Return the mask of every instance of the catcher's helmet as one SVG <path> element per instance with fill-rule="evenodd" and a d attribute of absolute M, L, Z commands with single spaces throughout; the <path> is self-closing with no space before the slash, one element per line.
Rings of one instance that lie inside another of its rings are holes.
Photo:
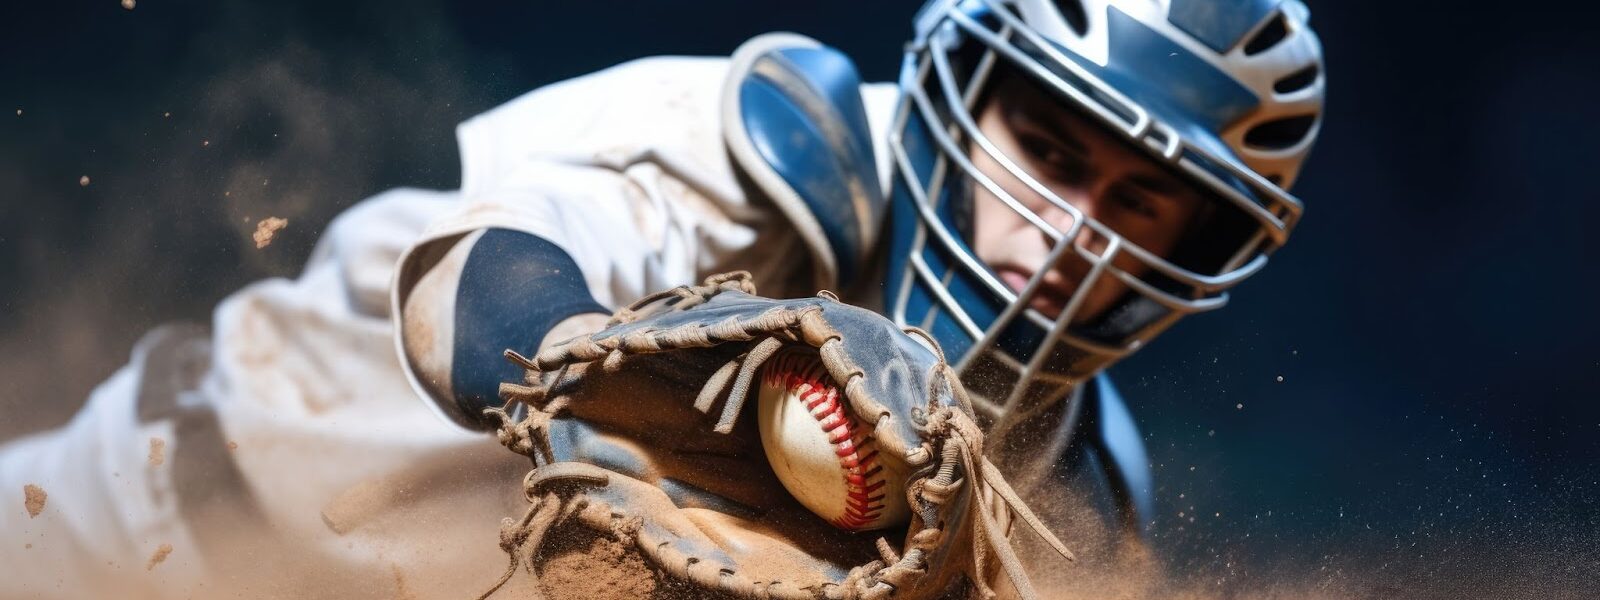
<path fill-rule="evenodd" d="M 1308 26 L 1308 8 L 1297 0 L 933 0 L 917 14 L 915 40 L 908 46 L 899 83 L 902 95 L 888 145 L 891 158 L 888 278 L 885 303 L 896 321 L 929 329 L 963 371 L 963 379 L 989 399 L 978 408 L 992 417 L 1004 414 L 1022 397 L 1054 396 L 1134 351 L 1184 315 L 1218 308 L 1227 301 L 1226 290 L 1262 268 L 1268 254 L 1283 244 L 1301 213 L 1301 202 L 1286 192 L 1318 133 L 1324 90 L 1320 44 Z M 1140 247 L 1059 197 L 982 134 L 974 118 L 1001 76 L 1026 84 L 1142 152 L 1211 199 L 1212 209 L 1166 257 Z M 975 192 L 981 189 L 1016 211 L 1051 239 L 1049 255 L 1021 290 L 1011 289 L 973 251 L 971 224 Z M 1046 315 L 1029 306 L 1048 272 L 1073 261 L 1084 275 L 1059 315 Z M 1023 184 L 1070 217 L 1051 222 L 1027 208 L 973 162 L 980 152 L 1002 167 L 1014 190 Z M 1088 291 L 1104 278 L 1114 278 L 1129 291 L 1100 315 L 1077 314 Z M 1079 242 L 1085 229 L 1104 242 L 1092 250 Z M 1134 273 L 1113 261 L 1142 265 Z"/>

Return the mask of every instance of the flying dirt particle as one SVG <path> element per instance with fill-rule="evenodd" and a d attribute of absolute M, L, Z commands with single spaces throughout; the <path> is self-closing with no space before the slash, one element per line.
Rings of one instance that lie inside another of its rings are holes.
<path fill-rule="evenodd" d="M 163 543 L 153 553 L 147 563 L 147 571 L 153 570 L 154 567 L 166 560 L 173 550 L 170 544 Z"/>
<path fill-rule="evenodd" d="M 83 187 L 87 187 L 91 181 L 88 175 L 82 175 L 79 180 L 79 185 Z"/>
<path fill-rule="evenodd" d="M 1277 382 L 1281 383 L 1284 381 L 1284 377 L 1281 375 L 1277 375 L 1276 380 Z"/>
<path fill-rule="evenodd" d="M 208 147 L 210 142 L 208 141 L 210 140 L 203 140 L 202 142 L 202 146 L 204 147 Z"/>
<path fill-rule="evenodd" d="M 409 588 L 403 573 L 400 569 L 398 565 L 391 565 L 393 575 L 396 588 L 395 597 L 398 600 L 415 600 L 417 597 Z"/>
<path fill-rule="evenodd" d="M 269 217 L 258 222 L 256 230 L 252 236 L 258 249 L 266 248 L 272 241 L 277 232 L 287 226 L 289 220 L 276 217 Z"/>
<path fill-rule="evenodd" d="M 23 114 L 23 110 L 19 108 L 16 111 L 17 116 L 21 116 Z"/>
<path fill-rule="evenodd" d="M 129 10 L 133 10 L 136 5 L 136 0 L 122 0 L 121 5 L 124 9 Z"/>
<path fill-rule="evenodd" d="M 170 118 L 171 114 L 170 112 L 164 112 L 163 117 L 164 118 Z"/>
<path fill-rule="evenodd" d="M 149 447 L 148 464 L 153 467 L 160 467 L 164 462 L 164 454 L 165 442 L 162 438 L 152 437 L 149 441 Z"/>
<path fill-rule="evenodd" d="M 31 519 L 38 516 L 41 513 L 45 506 L 48 494 L 43 489 L 36 485 L 27 483 L 24 487 L 25 501 L 25 506 Z"/>
<path fill-rule="evenodd" d="M 237 442 L 231 441 L 227 441 L 227 448 L 229 451 L 233 451 L 237 450 L 238 446 Z"/>
<path fill-rule="evenodd" d="M 1242 403 L 1238 403 L 1237 405 L 1236 403 L 1236 410 L 1242 410 L 1243 406 L 1243 404 Z"/>

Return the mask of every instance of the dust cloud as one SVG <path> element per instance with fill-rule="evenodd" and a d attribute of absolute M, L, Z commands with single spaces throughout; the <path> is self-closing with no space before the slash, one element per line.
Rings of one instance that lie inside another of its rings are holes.
<path fill-rule="evenodd" d="M 181 35 L 217 53 L 195 52 L 149 73 L 149 80 L 111 100 L 30 107 L 28 118 L 44 131 L 26 154 L 13 156 L 1 148 L 0 188 L 21 202 L 0 203 L 0 275 L 17 284 L 0 291 L 0 412 L 0 441 L 64 423 L 99 383 L 128 361 L 130 349 L 144 332 L 169 321 L 207 322 L 218 300 L 254 280 L 297 275 L 323 227 L 340 211 L 373 194 L 400 185 L 451 188 L 459 183 L 453 131 L 459 121 L 503 100 L 472 92 L 461 74 L 468 58 L 460 39 L 421 3 L 400 2 L 371 13 L 372 27 L 427 45 L 413 49 L 415 56 L 395 56 L 299 31 L 293 7 L 234 3 L 213 7 L 195 20 L 199 30 L 151 31 L 156 35 Z M 256 221 L 270 215 L 297 224 L 272 233 L 273 252 L 256 252 Z M 68 169 L 70 180 L 50 173 Z"/>

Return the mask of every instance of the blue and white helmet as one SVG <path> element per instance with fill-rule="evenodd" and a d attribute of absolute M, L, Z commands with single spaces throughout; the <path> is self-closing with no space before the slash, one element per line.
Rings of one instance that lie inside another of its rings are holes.
<path fill-rule="evenodd" d="M 1269 254 L 1284 244 L 1301 213 L 1301 203 L 1287 191 L 1318 134 L 1324 91 L 1320 43 L 1308 26 L 1309 10 L 1297 0 L 933 0 L 918 13 L 899 82 L 903 96 L 891 128 L 890 211 L 886 307 L 896 321 L 925 328 L 937 338 L 982 400 L 977 407 L 991 418 L 1010 413 L 1022 398 L 1052 399 L 1138 349 L 1183 316 L 1224 306 L 1228 289 L 1263 268 Z M 1054 194 L 982 135 L 973 116 L 1002 69 L 1015 73 L 1143 151 L 1213 199 L 1214 216 L 1167 258 L 1142 249 Z M 1047 316 L 1029 306 L 1049 268 L 1036 272 L 1021 291 L 1013 291 L 972 250 L 969 235 L 974 188 L 981 186 L 1036 226 L 1052 241 L 1046 266 L 1084 260 L 1087 273 L 1059 316 Z M 973 164 L 976 152 L 985 152 L 1020 182 L 1070 216 L 1070 223 L 1051 223 L 1029 210 Z M 1100 278 L 1116 278 L 1129 290 L 1114 307 L 1087 321 L 1073 315 Z M 1085 227 L 1107 242 L 1094 252 L 1075 242 Z M 1112 264 L 1132 258 L 1143 266 L 1137 276 Z"/>

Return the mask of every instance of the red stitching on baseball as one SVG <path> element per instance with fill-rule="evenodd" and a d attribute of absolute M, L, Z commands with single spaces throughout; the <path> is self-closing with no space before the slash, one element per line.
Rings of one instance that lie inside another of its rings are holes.
<path fill-rule="evenodd" d="M 875 440 L 869 435 L 861 436 L 855 420 L 838 397 L 839 391 L 815 357 L 789 351 L 773 358 L 774 364 L 766 371 L 764 379 L 768 385 L 782 385 L 802 402 L 827 436 L 837 455 L 846 487 L 845 514 L 832 520 L 832 524 L 845 530 L 857 530 L 875 521 L 885 508 L 884 494 L 879 491 L 888 483 L 881 477 L 882 467 L 877 462 Z"/>

